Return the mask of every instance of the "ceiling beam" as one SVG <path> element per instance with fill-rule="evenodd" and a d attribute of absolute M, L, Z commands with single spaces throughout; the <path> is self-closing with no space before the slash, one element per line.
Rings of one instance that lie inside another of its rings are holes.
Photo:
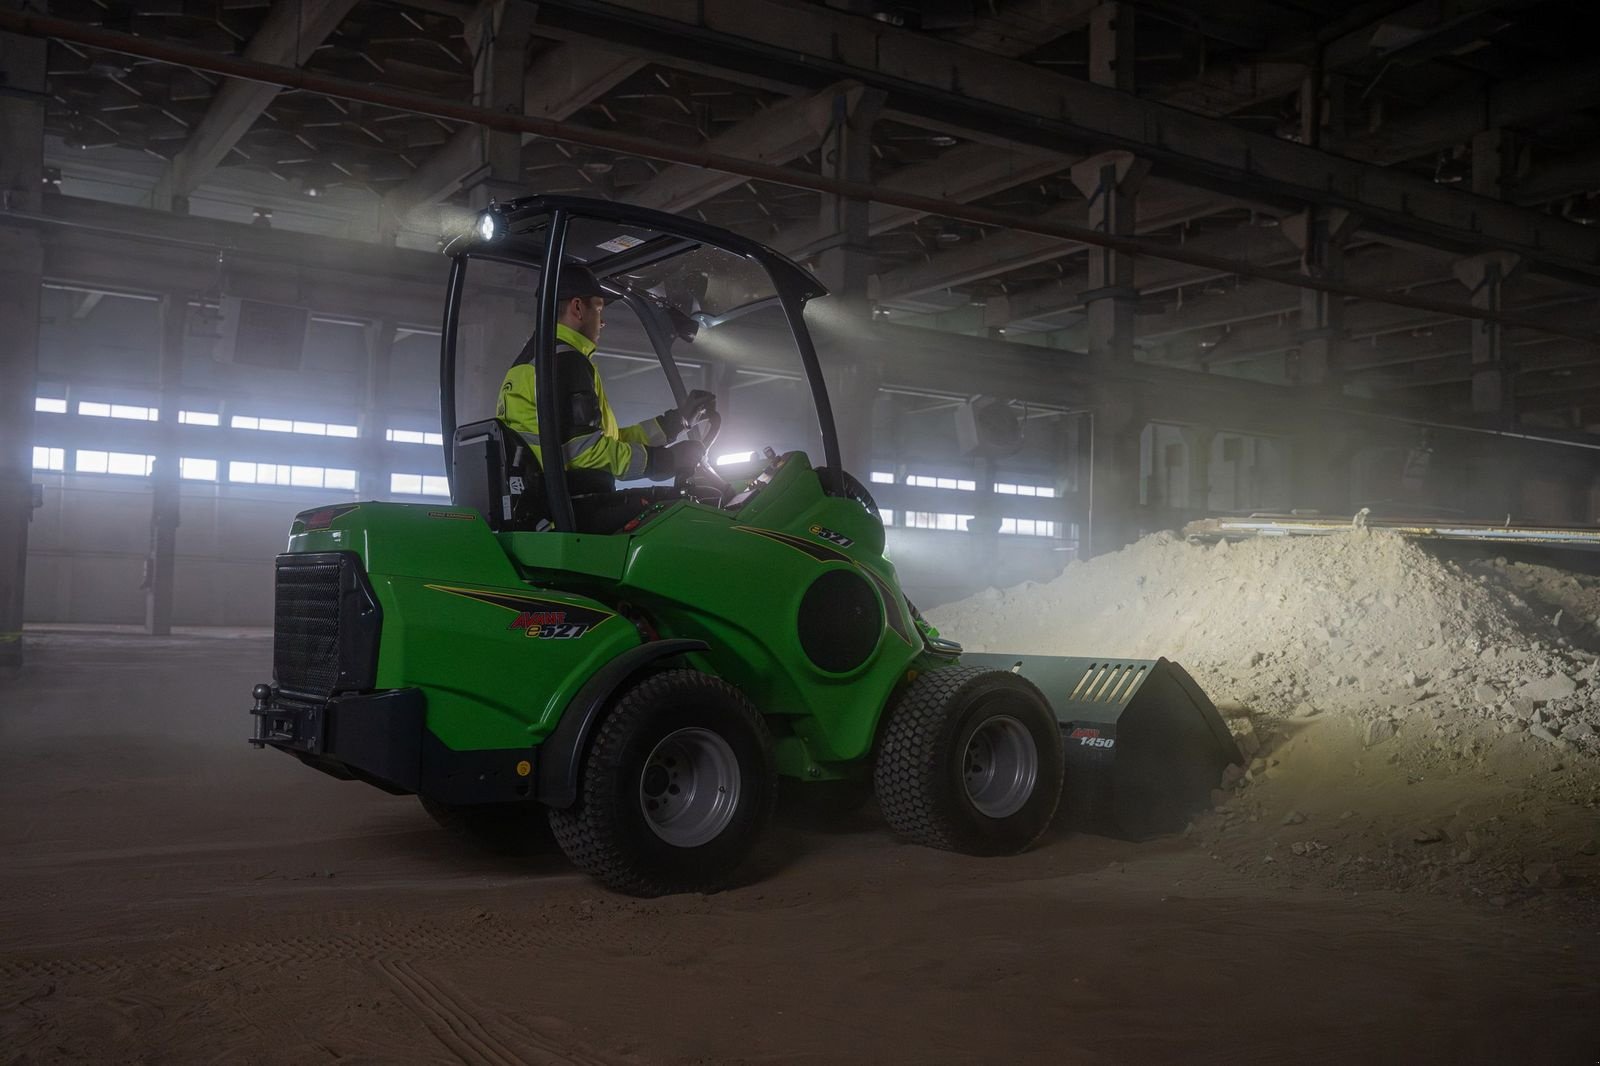
<path fill-rule="evenodd" d="M 537 8 L 542 33 L 649 53 L 660 61 L 716 69 L 724 77 L 813 86 L 847 77 L 889 92 L 893 114 L 956 124 L 1048 149 L 1086 152 L 1119 147 L 1149 159 L 1167 178 L 1293 207 L 1307 203 L 1349 209 L 1364 218 L 1366 228 L 1466 252 L 1492 248 L 1519 253 L 1543 268 L 1600 277 L 1600 233 L 1545 215 L 1436 185 L 1428 180 L 1333 155 L 1022 63 L 831 9 L 784 0 L 547 0 Z"/>
<path fill-rule="evenodd" d="M 1358 23 L 1342 33 L 1335 24 L 1326 43 L 1310 38 L 1279 41 L 1262 50 L 1267 57 L 1213 66 L 1194 78 L 1151 94 L 1153 99 L 1194 112 L 1219 117 L 1296 92 L 1313 69 L 1317 51 L 1321 51 L 1320 68 L 1325 77 L 1365 63 L 1413 55 L 1436 40 L 1456 41 L 1458 34 L 1481 28 L 1484 10 L 1505 5 L 1505 0 L 1460 0 L 1445 6 L 1434 0 L 1420 1 L 1372 20 L 1357 8 Z"/>
<path fill-rule="evenodd" d="M 991 301 L 985 317 L 990 325 L 1002 325 L 1039 319 L 1081 309 L 1083 302 L 1082 295 L 1090 285 L 1087 272 L 1076 271 L 1057 281 L 1016 291 Z M 1277 228 L 1243 227 L 1232 232 L 1207 234 L 1185 242 L 1185 246 L 1192 250 L 1226 255 L 1256 265 L 1277 267 L 1298 262 L 1299 253 Z M 1141 294 L 1152 294 L 1229 275 L 1225 272 L 1146 258 L 1135 260 L 1134 284 Z"/>
<path fill-rule="evenodd" d="M 1087 245 L 1016 231 L 1000 231 L 955 250 L 934 254 L 924 261 L 896 267 L 877 276 L 873 295 L 881 303 L 892 304 L 924 293 L 962 286 L 990 277 L 1057 259 L 1084 249 Z M 1211 193 L 1153 181 L 1140 198 L 1137 232 L 1148 233 L 1236 206 Z M 1074 200 L 1045 213 L 1043 217 L 1085 225 L 1089 210 L 1085 203 Z"/>
<path fill-rule="evenodd" d="M 1035 150 L 1010 151 L 980 144 L 969 144 L 954 148 L 929 161 L 901 168 L 877 183 L 879 188 L 970 203 L 1065 170 L 1077 161 L 1077 157 Z M 832 227 L 814 221 L 792 227 L 775 237 L 773 247 L 791 256 L 804 257 L 835 237 Z M 869 208 L 869 232 L 876 236 L 926 217 L 926 213 L 875 202 Z"/>
<path fill-rule="evenodd" d="M 850 113 L 866 90 L 859 84 L 844 82 L 810 95 L 787 99 L 737 124 L 706 142 L 706 150 L 770 164 L 785 164 L 814 149 L 819 149 L 832 124 Z M 747 181 L 741 176 L 704 168 L 676 164 L 665 169 L 643 185 L 626 193 L 626 200 L 637 205 L 670 212 L 685 211 Z"/>
<path fill-rule="evenodd" d="M 151 205 L 168 210 L 175 198 L 186 197 L 224 160 L 281 90 L 276 85 L 232 79 L 222 82 L 205 113 L 180 152 L 169 162 L 151 193 Z M 334 32 L 357 0 L 325 0 L 311 5 L 298 0 L 274 0 L 260 27 L 242 53 L 246 59 L 269 64 L 299 66 Z"/>
<path fill-rule="evenodd" d="M 1538 74 L 1513 81 L 1459 89 L 1451 93 L 1449 99 L 1431 104 L 1416 115 L 1387 123 L 1372 132 L 1344 139 L 1339 151 L 1356 159 L 1387 165 L 1444 151 L 1470 139 L 1474 133 L 1524 124 L 1543 117 L 1600 103 L 1600 76 L 1590 60 L 1543 68 Z"/>
<path fill-rule="evenodd" d="M 951 37 L 963 44 L 986 52 L 1009 57 L 1019 57 L 1086 25 L 1092 13 L 1104 0 L 1029 0 L 1004 6 L 994 13 L 983 16 Z"/>
<path fill-rule="evenodd" d="M 582 45 L 557 43 L 528 65 L 524 80 L 523 113 L 560 120 L 567 118 L 600 97 L 645 65 L 642 59 Z M 487 144 L 488 131 L 481 126 L 463 125 L 413 171 L 411 175 L 384 196 L 384 216 L 394 226 L 413 212 L 454 196 L 488 165 Z"/>

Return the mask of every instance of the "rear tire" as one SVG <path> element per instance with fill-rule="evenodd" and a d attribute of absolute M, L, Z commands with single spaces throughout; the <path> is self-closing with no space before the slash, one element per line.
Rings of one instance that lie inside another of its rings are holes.
<path fill-rule="evenodd" d="M 577 800 L 570 808 L 549 810 L 549 823 L 563 851 L 576 865 L 616 891 L 638 896 L 717 891 L 732 882 L 772 816 L 777 781 L 770 735 L 762 718 L 737 689 L 719 679 L 693 670 L 672 670 L 648 677 L 626 689 L 600 722 L 584 761 Z"/>
<path fill-rule="evenodd" d="M 551 851 L 552 840 L 545 807 L 537 802 L 501 803 L 474 805 L 451 805 L 425 797 L 419 797 L 422 807 L 443 828 L 455 836 L 486 852 L 509 856 L 525 856 Z"/>
<path fill-rule="evenodd" d="M 880 728 L 880 743 L 874 771 L 875 792 L 886 822 L 904 839 L 927 846 L 974 855 L 1013 854 L 1027 849 L 1050 827 L 1061 799 L 1065 760 L 1059 725 L 1044 696 L 1029 681 L 1011 672 L 956 666 L 922 673 L 899 695 Z"/>

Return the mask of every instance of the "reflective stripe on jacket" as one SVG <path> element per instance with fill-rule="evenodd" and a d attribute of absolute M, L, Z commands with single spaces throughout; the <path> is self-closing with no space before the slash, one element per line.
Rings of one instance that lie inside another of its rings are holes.
<path fill-rule="evenodd" d="M 557 387 L 565 393 L 558 398 L 564 462 L 568 469 L 604 469 L 623 480 L 643 477 L 647 464 L 647 445 L 662 445 L 668 442 L 657 418 L 620 428 L 605 393 L 603 381 L 592 359 L 596 344 L 563 323 L 556 328 Z M 496 416 L 524 437 L 543 468 L 536 395 L 536 376 L 532 358 L 520 358 L 507 373 L 499 393 Z"/>

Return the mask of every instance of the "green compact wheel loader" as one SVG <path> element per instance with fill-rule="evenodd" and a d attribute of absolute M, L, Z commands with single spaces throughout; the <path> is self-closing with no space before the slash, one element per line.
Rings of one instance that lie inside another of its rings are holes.
<path fill-rule="evenodd" d="M 734 881 L 770 818 L 779 787 L 833 804 L 874 793 L 889 828 L 914 843 L 984 856 L 1015 853 L 1030 847 L 1055 820 L 1064 789 L 1082 821 L 1134 836 L 1169 829 L 1208 794 L 1237 751 L 1211 705 L 1181 670 L 1165 661 L 972 657 L 928 627 L 900 589 L 870 491 L 846 470 L 805 308 L 825 291 L 809 273 L 771 249 L 712 226 L 622 204 L 543 195 L 492 206 L 452 245 L 440 361 L 441 413 L 450 503 L 354 503 L 302 511 L 276 564 L 273 682 L 254 687 L 255 745 L 278 748 L 327 773 L 418 797 L 438 822 L 490 847 L 517 850 L 552 835 L 573 862 L 615 890 L 640 895 L 715 890 Z M 732 442 L 715 413 L 689 430 L 704 442 L 749 449 L 664 488 L 617 487 L 555 463 L 541 470 L 521 435 L 487 415 L 457 425 L 457 394 L 490 395 L 517 351 L 498 351 L 480 310 L 526 315 L 540 426 L 558 426 L 554 363 L 555 263 L 583 262 L 608 290 L 608 313 L 632 312 L 650 346 L 637 360 L 676 404 L 685 401 L 684 369 L 776 383 L 795 401 L 743 421 L 723 396 Z"/>

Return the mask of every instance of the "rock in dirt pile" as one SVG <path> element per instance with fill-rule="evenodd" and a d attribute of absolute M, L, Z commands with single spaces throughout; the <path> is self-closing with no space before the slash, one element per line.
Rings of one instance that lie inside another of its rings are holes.
<path fill-rule="evenodd" d="M 1286 877 L 1345 885 L 1460 889 L 1504 904 L 1556 888 L 1600 884 L 1600 672 L 1600 578 L 1498 559 L 1452 562 L 1392 533 L 1353 531 L 1336 535 L 1198 545 L 1170 533 L 1154 534 L 1120 552 L 1071 565 L 1054 581 L 986 592 L 928 613 L 943 633 L 975 651 L 1174 659 L 1191 672 L 1229 718 L 1248 762 L 1223 780 L 1216 814 L 1198 819 L 1193 830 L 1220 860 Z"/>

